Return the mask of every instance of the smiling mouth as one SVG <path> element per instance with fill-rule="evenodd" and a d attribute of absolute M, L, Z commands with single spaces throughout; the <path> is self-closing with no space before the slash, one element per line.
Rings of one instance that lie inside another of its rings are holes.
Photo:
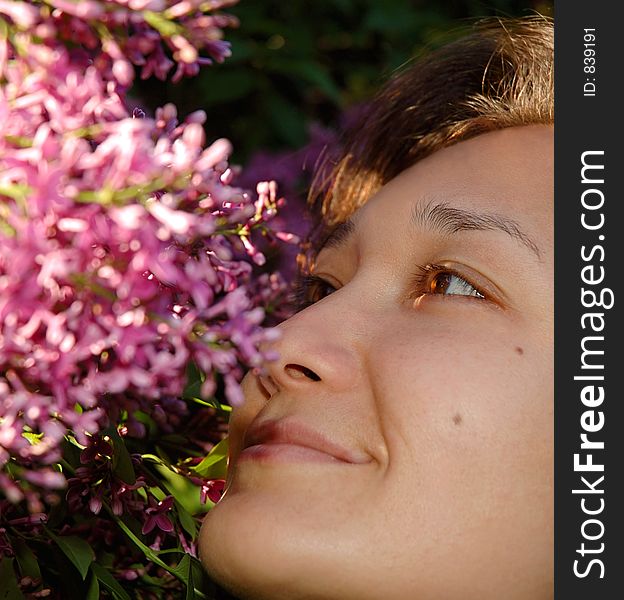
<path fill-rule="evenodd" d="M 310 428 L 305 424 L 288 419 L 252 423 L 245 434 L 243 442 L 244 447 L 238 458 L 239 461 L 248 461 L 288 463 L 297 462 L 359 464 L 370 462 L 370 457 L 360 452 L 355 452 L 343 447 L 316 430 Z"/>

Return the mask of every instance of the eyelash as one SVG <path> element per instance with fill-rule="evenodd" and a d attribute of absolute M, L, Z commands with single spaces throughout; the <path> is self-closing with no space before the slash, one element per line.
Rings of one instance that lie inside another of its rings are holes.
<path fill-rule="evenodd" d="M 445 265 L 431 264 L 417 265 L 417 272 L 411 274 L 410 281 L 410 292 L 408 299 L 414 300 L 424 295 L 458 296 L 471 299 L 484 300 L 488 298 L 488 294 L 484 293 L 478 286 L 474 284 L 463 275 Z M 297 313 L 330 294 L 324 294 L 320 297 L 315 297 L 319 290 L 327 286 L 337 290 L 331 283 L 316 275 L 303 275 L 294 285 L 293 302 Z M 436 293 L 432 291 L 431 287 L 440 275 L 452 276 L 473 290 L 476 294 L 452 294 Z"/>
<path fill-rule="evenodd" d="M 410 287 L 411 291 L 408 297 L 410 299 L 415 299 L 424 295 L 458 296 L 466 298 L 474 298 L 480 300 L 486 300 L 489 296 L 479 286 L 471 282 L 466 276 L 447 266 L 431 263 L 424 265 L 417 265 L 417 272 L 412 274 L 410 280 Z M 473 290 L 477 294 L 454 294 L 434 293 L 431 287 L 440 275 L 452 276 Z"/>
<path fill-rule="evenodd" d="M 295 281 L 292 294 L 294 309 L 298 312 L 319 301 L 321 298 L 313 299 L 313 293 L 323 286 L 328 286 L 336 289 L 332 284 L 322 278 L 315 275 L 303 275 Z M 321 297 L 327 297 L 325 295 Z"/>

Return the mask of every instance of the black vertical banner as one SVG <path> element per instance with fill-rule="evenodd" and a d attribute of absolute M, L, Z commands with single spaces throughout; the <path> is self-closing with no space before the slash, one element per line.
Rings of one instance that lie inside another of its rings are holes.
<path fill-rule="evenodd" d="M 555 4 L 555 238 L 556 242 L 555 319 L 555 600 L 618 600 L 624 597 L 624 356 L 624 330 L 622 326 L 624 238 L 620 216 L 624 175 L 623 106 L 624 8 L 621 2 L 610 0 L 577 1 L 561 0 Z"/>

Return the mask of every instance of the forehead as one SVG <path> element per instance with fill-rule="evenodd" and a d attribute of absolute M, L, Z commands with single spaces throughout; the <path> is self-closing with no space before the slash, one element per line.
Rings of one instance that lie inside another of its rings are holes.
<path fill-rule="evenodd" d="M 553 212 L 553 129 L 548 124 L 515 128 L 510 128 L 488 133 L 441 150 L 409 168 L 383 187 L 371 200 L 353 215 L 357 227 L 364 226 L 369 219 L 378 220 L 378 210 L 398 212 L 404 220 L 412 210 L 415 203 L 442 202 L 459 208 L 494 214 L 522 221 L 535 235 L 544 236 L 552 226 Z"/>

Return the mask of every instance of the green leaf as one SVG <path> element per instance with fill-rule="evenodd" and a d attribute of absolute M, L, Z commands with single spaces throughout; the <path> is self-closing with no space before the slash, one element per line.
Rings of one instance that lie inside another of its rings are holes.
<path fill-rule="evenodd" d="M 188 437 L 180 434 L 173 433 L 171 434 L 166 434 L 161 436 L 160 439 L 161 444 L 171 445 L 176 446 L 180 446 L 186 449 L 188 446 Z"/>
<path fill-rule="evenodd" d="M 224 479 L 226 475 L 228 450 L 229 445 L 228 438 L 225 438 L 214 446 L 207 456 L 195 467 L 192 470 L 200 476 L 213 479 Z"/>
<path fill-rule="evenodd" d="M 142 542 L 132 531 L 122 519 L 112 514 L 109 508 L 104 505 L 109 513 L 113 518 L 113 519 L 124 532 L 127 536 L 143 553 L 148 559 L 171 573 L 171 568 L 159 558 L 157 553 Z"/>
<path fill-rule="evenodd" d="M 198 398 L 201 394 L 201 381 L 193 381 L 188 384 L 184 389 L 182 393 L 182 398 Z"/>
<path fill-rule="evenodd" d="M 188 558 L 188 567 L 187 576 L 186 591 L 185 600 L 195 600 L 196 597 L 195 592 L 194 580 L 193 575 L 191 559 L 189 555 L 184 555 L 186 556 L 182 559 L 184 562 L 184 558 Z"/>
<path fill-rule="evenodd" d="M 89 587 L 87 591 L 86 600 L 100 600 L 100 589 L 97 576 L 92 571 L 91 573 Z"/>
<path fill-rule="evenodd" d="M 141 455 L 141 458 L 145 461 L 149 461 L 159 465 L 165 468 L 170 469 L 170 465 L 168 464 L 160 457 L 150 453 L 146 453 Z"/>
<path fill-rule="evenodd" d="M 194 361 L 189 361 L 186 366 L 186 376 L 188 385 L 198 382 L 202 383 L 205 379 L 205 377 L 198 367 Z"/>
<path fill-rule="evenodd" d="M 175 472 L 169 467 L 163 464 L 155 463 L 154 468 L 157 473 L 157 478 L 159 481 L 159 485 L 158 489 L 150 488 L 150 492 L 152 493 L 160 500 L 166 495 L 172 495 L 178 504 L 185 508 L 188 513 L 195 514 L 201 511 L 203 507 L 199 502 L 198 487 L 187 478 L 187 477 Z M 163 494 L 163 490 L 166 490 L 166 494 Z"/>
<path fill-rule="evenodd" d="M 190 556 L 186 553 L 182 558 L 178 564 L 171 572 L 182 581 L 184 582 L 187 587 L 187 599 L 188 597 L 188 588 L 191 587 L 192 589 L 192 582 L 189 586 L 189 577 L 191 573 L 191 567 Z"/>
<path fill-rule="evenodd" d="M 17 561 L 19 566 L 20 572 L 23 577 L 28 576 L 34 579 L 41 579 L 41 574 L 37 559 L 34 553 L 23 539 L 18 539 L 13 544 L 16 554 Z"/>
<path fill-rule="evenodd" d="M 192 582 L 195 589 L 193 590 L 194 594 L 191 598 L 200 599 L 208 599 L 214 597 L 214 592 L 209 592 L 209 587 L 211 583 L 206 576 L 206 572 L 198 559 L 194 557 L 190 557 L 191 567 L 189 579 Z"/>
<path fill-rule="evenodd" d="M 46 529 L 49 536 L 59 547 L 62 551 L 78 570 L 83 580 L 85 580 L 90 566 L 95 559 L 95 555 L 93 550 L 89 544 L 84 540 L 76 536 L 57 536 L 48 529 Z"/>
<path fill-rule="evenodd" d="M 24 600 L 24 596 L 20 590 L 17 581 L 15 571 L 13 565 L 14 559 L 12 558 L 4 557 L 0 563 L 0 582 L 2 586 L 0 589 L 0 600 Z"/>
<path fill-rule="evenodd" d="M 197 523 L 190 513 L 181 503 L 176 500 L 175 504 L 180 523 L 186 532 L 187 532 L 194 540 L 197 534 Z"/>
<path fill-rule="evenodd" d="M 115 429 L 111 435 L 111 438 L 113 442 L 113 472 L 123 481 L 131 485 L 136 484 L 136 476 L 130 455 L 125 445 L 124 441 Z"/>
<path fill-rule="evenodd" d="M 189 580 L 190 567 L 185 567 L 186 563 L 183 558 L 177 566 L 173 568 L 160 559 L 157 553 L 142 542 L 119 517 L 114 516 L 108 507 L 107 510 L 117 524 L 143 553 L 148 559 L 180 579 L 186 584 Z M 101 583 L 104 583 L 97 572 L 96 573 Z M 92 568 L 98 567 L 97 563 L 93 563 Z M 190 556 L 185 554 L 185 557 L 190 560 Z M 124 597 L 119 600 L 125 600 Z M 167 553 L 165 550 L 163 554 Z"/>
<path fill-rule="evenodd" d="M 200 397 L 201 393 L 201 388 L 202 382 L 198 381 L 193 382 L 188 384 L 184 389 L 182 396 L 182 398 L 187 399 L 191 399 L 196 397 Z"/>
<path fill-rule="evenodd" d="M 206 578 L 204 570 L 199 560 L 187 554 L 185 554 L 172 572 L 176 576 L 185 583 L 186 589 L 185 600 L 198 600 L 212 598 L 212 595 L 208 596 L 203 592 L 208 592 L 207 587 L 210 583 Z"/>
<path fill-rule="evenodd" d="M 105 569 L 96 563 L 92 563 L 91 569 L 98 581 L 104 588 L 110 592 L 115 600 L 131 600 L 131 598 L 109 571 Z"/>
<path fill-rule="evenodd" d="M 157 444 L 155 447 L 155 451 L 158 456 L 161 460 L 163 465 L 168 469 L 171 469 L 172 461 L 170 457 L 162 446 Z"/>

